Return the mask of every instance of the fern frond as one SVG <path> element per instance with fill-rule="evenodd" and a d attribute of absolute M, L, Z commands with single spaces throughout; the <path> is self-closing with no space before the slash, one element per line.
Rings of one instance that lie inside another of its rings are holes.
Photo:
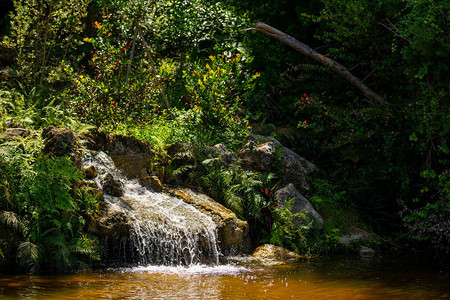
<path fill-rule="evenodd" d="M 242 198 L 237 195 L 230 190 L 226 190 L 224 198 L 225 198 L 225 205 L 234 212 L 240 217 L 242 217 L 243 211 L 244 211 Z"/>
<path fill-rule="evenodd" d="M 89 258 L 89 260 L 93 261 L 97 261 L 101 258 L 99 253 L 98 252 L 98 248 L 95 240 L 91 239 L 84 235 L 83 235 L 76 240 L 76 244 L 72 244 L 69 249 L 74 253 L 80 254 L 85 256 Z"/>
<path fill-rule="evenodd" d="M 203 161 L 202 162 L 203 165 L 207 166 L 216 162 L 219 162 L 220 160 L 220 158 L 209 158 L 211 159 L 207 159 Z"/>
<path fill-rule="evenodd" d="M 71 254 L 69 249 L 68 244 L 63 234 L 56 228 L 48 229 L 44 234 L 44 240 L 43 238 L 44 243 L 47 247 L 47 249 L 52 255 L 52 260 L 58 269 L 62 269 L 67 266 L 71 266 L 70 259 Z M 53 232 L 54 234 L 49 235 Z"/>
<path fill-rule="evenodd" d="M 41 248 L 37 245 L 29 241 L 26 241 L 19 244 L 17 254 L 18 261 L 20 266 L 28 269 L 31 273 L 35 273 L 39 271 L 39 268 L 42 256 L 42 252 Z"/>
<path fill-rule="evenodd" d="M 28 231 L 28 227 L 26 222 L 19 217 L 15 212 L 9 211 L 0 211 L 0 223 L 4 224 L 12 229 L 17 232 L 20 232 L 25 236 Z"/>

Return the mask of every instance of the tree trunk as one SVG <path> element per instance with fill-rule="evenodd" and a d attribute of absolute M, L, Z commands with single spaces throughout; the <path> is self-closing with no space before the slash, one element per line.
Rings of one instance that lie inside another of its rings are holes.
<path fill-rule="evenodd" d="M 368 87 L 360 80 L 352 74 L 343 66 L 337 62 L 317 52 L 307 45 L 284 33 L 264 23 L 259 22 L 253 27 L 248 29 L 258 31 L 266 35 L 274 38 L 290 46 L 299 52 L 314 59 L 342 76 L 354 86 L 362 92 L 372 103 L 376 102 L 383 106 L 386 102 L 383 98 Z"/>
<path fill-rule="evenodd" d="M 143 35 L 141 29 L 139 25 L 137 25 L 138 32 L 142 40 L 148 57 L 154 74 L 157 79 L 161 85 L 162 88 L 162 82 L 158 79 L 158 77 L 157 72 L 150 54 L 149 48 Z M 164 89 L 163 87 L 161 91 L 161 93 L 162 97 L 165 103 L 167 108 L 169 111 L 170 113 L 170 107 L 165 94 Z"/>
<path fill-rule="evenodd" d="M 135 25 L 134 27 L 134 33 L 132 42 L 132 46 L 130 56 L 129 62 L 127 67 L 126 80 L 125 80 L 127 85 L 128 83 L 129 76 L 131 69 L 131 65 L 133 60 L 135 48 L 136 39 L 137 35 L 137 31 Z"/>

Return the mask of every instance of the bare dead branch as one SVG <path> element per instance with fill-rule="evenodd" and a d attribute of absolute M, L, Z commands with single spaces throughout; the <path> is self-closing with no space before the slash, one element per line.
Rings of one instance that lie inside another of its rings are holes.
<path fill-rule="evenodd" d="M 317 52 L 307 45 L 288 35 L 264 23 L 258 22 L 253 28 L 249 28 L 246 30 L 254 30 L 276 39 L 286 44 L 303 54 L 314 59 L 339 74 L 343 77 L 363 93 L 365 97 L 372 101 L 382 105 L 386 104 L 386 102 L 383 98 L 368 87 L 359 79 L 352 74 L 344 67 L 337 62 Z"/>

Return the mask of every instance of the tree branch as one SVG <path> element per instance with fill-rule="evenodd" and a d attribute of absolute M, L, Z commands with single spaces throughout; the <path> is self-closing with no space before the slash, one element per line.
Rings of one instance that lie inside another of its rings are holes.
<path fill-rule="evenodd" d="M 134 33 L 132 42 L 132 46 L 130 56 L 129 62 L 127 67 L 126 78 L 126 83 L 128 84 L 129 75 L 131 70 L 131 65 L 133 60 L 135 48 L 136 39 L 137 35 L 137 31 L 135 25 L 134 28 Z"/>
<path fill-rule="evenodd" d="M 337 73 L 343 77 L 363 93 L 365 97 L 372 101 L 382 105 L 386 104 L 386 102 L 383 98 L 368 87 L 359 79 L 349 72 L 346 68 L 335 61 L 317 52 L 307 45 L 284 33 L 264 23 L 259 22 L 252 28 L 246 30 L 254 30 L 276 39 L 286 44 L 303 54 L 314 59 Z"/>
<path fill-rule="evenodd" d="M 160 82 L 162 88 L 162 83 L 160 79 L 158 79 L 158 75 L 150 53 L 149 48 L 144 37 L 142 33 L 141 28 L 138 24 L 137 26 L 138 32 L 142 40 L 148 57 L 154 74 L 158 81 Z M 164 101 L 168 110 L 169 110 L 170 113 L 170 106 L 166 97 L 164 90 L 164 88 L 161 89 L 161 94 Z"/>

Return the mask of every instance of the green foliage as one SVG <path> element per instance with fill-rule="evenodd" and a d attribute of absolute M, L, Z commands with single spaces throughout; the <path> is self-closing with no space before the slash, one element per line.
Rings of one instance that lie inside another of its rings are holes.
<path fill-rule="evenodd" d="M 262 217 L 261 210 L 263 204 L 263 200 L 260 193 L 256 190 L 260 185 L 257 173 L 242 170 L 236 163 L 227 168 L 223 166 L 219 158 L 210 158 L 202 161 L 201 170 L 198 172 L 202 175 L 200 184 L 207 193 L 214 199 L 233 211 L 239 218 L 257 222 Z"/>
<path fill-rule="evenodd" d="M 425 170 L 441 175 L 449 166 L 446 154 L 449 130 L 448 81 L 448 65 L 441 63 L 449 56 L 448 33 L 445 29 L 448 7 L 441 1 L 333 1 L 323 0 L 323 10 L 315 16 L 303 14 L 317 25 L 316 38 L 325 43 L 327 54 L 346 66 L 353 66 L 352 73 L 365 80 L 368 85 L 386 98 L 389 103 L 383 107 L 377 107 L 371 103 L 363 103 L 353 91 L 343 92 L 334 85 L 339 82 L 337 78 L 318 88 L 312 84 L 300 91 L 296 106 L 302 138 L 310 140 L 310 149 L 300 143 L 300 148 L 320 158 L 317 163 L 329 172 L 329 180 L 347 192 L 348 203 L 353 203 L 363 221 L 374 231 L 384 233 L 399 229 L 402 220 L 395 215 L 403 208 L 403 218 L 420 208 L 424 214 L 434 215 L 436 219 L 432 223 L 425 222 L 413 214 L 407 223 L 410 229 L 418 227 L 448 226 L 438 220 L 446 218 L 444 195 L 437 178 L 425 178 L 419 175 Z M 304 64 L 286 71 L 286 84 L 291 87 L 302 82 L 304 88 L 310 80 L 304 74 L 311 71 L 332 77 L 323 67 Z M 444 239 L 434 239 L 436 247 Z M 417 238 L 410 230 L 409 238 Z"/>
<path fill-rule="evenodd" d="M 65 66 L 64 70 L 75 77 L 73 90 L 69 91 L 66 96 L 67 100 L 66 107 L 82 121 L 93 124 L 97 127 L 116 127 L 121 123 L 134 123 L 138 124 L 148 119 L 157 107 L 155 100 L 160 91 L 152 75 L 142 67 L 137 70 L 126 80 L 126 69 L 129 63 L 128 58 L 128 50 L 131 44 L 116 45 L 111 38 L 113 25 L 110 21 L 110 16 L 105 15 L 102 23 L 94 22 L 97 30 L 97 38 L 87 38 L 83 40 L 90 43 L 94 46 L 93 56 L 90 61 L 94 76 L 87 74 L 75 75 L 70 66 Z"/>
<path fill-rule="evenodd" d="M 438 175 L 434 170 L 426 170 L 421 174 L 423 178 L 430 180 L 428 185 L 421 190 L 421 197 L 413 200 L 413 204 L 406 205 L 406 203 L 402 201 L 403 209 L 401 212 L 405 225 L 414 239 L 421 242 L 427 242 L 435 245 L 442 250 L 448 250 L 448 244 L 450 240 L 449 230 L 448 232 L 450 216 L 450 174 L 447 170 Z"/>
<path fill-rule="evenodd" d="M 0 111 L 4 112 L 4 118 L 2 121 L 3 125 L 0 127 L 6 127 L 7 124 L 12 124 L 25 128 L 38 128 L 45 124 L 48 125 L 60 125 L 65 121 L 66 117 L 60 105 L 56 104 L 56 98 L 50 95 L 43 89 L 38 89 L 34 87 L 29 90 L 30 91 L 24 90 L 10 89 L 0 90 Z"/>
<path fill-rule="evenodd" d="M 17 254 L 18 261 L 25 271 L 34 273 L 43 270 L 61 271 L 82 268 L 91 261 L 99 259 L 97 241 L 83 233 L 85 222 L 83 215 L 95 215 L 97 208 L 98 202 L 82 194 L 76 195 L 71 187 L 82 179 L 82 173 L 74 167 L 72 161 L 68 158 L 54 158 L 38 155 L 40 147 L 34 147 L 26 140 L 16 142 L 4 143 L 0 145 L 0 190 L 4 200 L 0 205 L 0 221 L 18 233 L 22 238 Z"/>
<path fill-rule="evenodd" d="M 233 140 L 240 139 L 249 133 L 248 123 L 242 113 L 242 105 L 240 98 L 245 97 L 247 92 L 251 91 L 253 87 L 252 83 L 259 75 L 248 76 L 242 69 L 240 55 L 239 53 L 230 58 L 224 55 L 220 56 L 209 56 L 209 62 L 205 65 L 198 63 L 193 63 L 191 71 L 185 72 L 184 76 L 186 81 L 187 97 L 186 101 L 190 106 L 194 108 L 195 115 L 198 119 L 196 126 L 201 126 L 210 131 L 220 136 L 225 144 L 229 140 Z"/>
<path fill-rule="evenodd" d="M 349 234 L 363 226 L 360 221 L 354 206 L 349 202 L 347 194 L 345 191 L 340 190 L 338 186 L 334 185 L 328 181 L 323 179 L 317 178 L 312 181 L 313 189 L 312 195 L 309 199 L 315 208 L 324 219 L 324 227 L 323 229 L 326 235 L 330 235 L 328 239 L 333 240 L 333 233 L 339 232 L 341 234 Z"/>
<path fill-rule="evenodd" d="M 83 26 L 82 19 L 86 16 L 88 7 L 90 0 L 39 1 L 35 0 L 14 0 L 14 14 L 11 14 L 11 30 L 10 35 L 5 37 L 3 44 L 8 47 L 14 48 L 17 52 L 17 64 L 20 78 L 26 82 L 36 86 L 38 83 L 41 88 L 46 84 L 51 82 L 51 78 L 57 67 L 61 59 L 70 60 L 77 60 L 69 50 L 73 50 L 80 42 L 76 37 L 83 31 Z"/>
<path fill-rule="evenodd" d="M 201 0 L 194 0 L 192 1 L 183 0 L 179 1 L 155 1 L 152 12 L 148 14 L 148 17 L 144 25 L 150 29 L 152 33 L 153 39 L 159 50 L 166 51 L 177 51 L 198 54 L 205 48 L 207 56 L 211 49 L 215 48 L 220 50 L 224 50 L 237 47 L 238 41 L 237 37 L 243 34 L 238 31 L 244 28 L 245 21 L 239 14 L 233 13 L 232 8 L 227 7 L 224 3 Z"/>
<path fill-rule="evenodd" d="M 304 253 L 309 254 L 312 249 L 308 237 L 308 232 L 313 228 L 313 221 L 309 219 L 304 213 L 300 213 L 294 214 L 290 211 L 293 205 L 293 198 L 285 202 L 285 205 L 274 208 L 274 212 L 275 216 L 273 225 L 270 232 L 261 240 L 261 243 L 269 242 L 270 243 L 282 247 L 290 249 L 297 253 Z"/>

